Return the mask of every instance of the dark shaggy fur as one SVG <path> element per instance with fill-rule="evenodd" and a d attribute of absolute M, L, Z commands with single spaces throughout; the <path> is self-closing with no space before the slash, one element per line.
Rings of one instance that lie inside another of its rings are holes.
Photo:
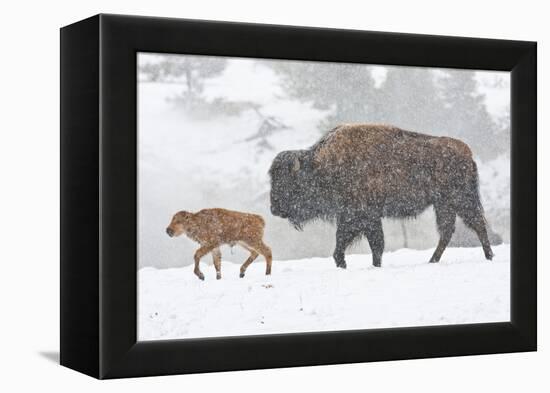
<path fill-rule="evenodd" d="M 346 268 L 345 251 L 352 242 L 362 236 L 367 238 L 373 254 L 373 266 L 380 266 L 384 245 L 384 238 L 381 219 L 385 217 L 403 218 L 414 217 L 432 205 L 435 210 L 440 239 L 430 262 L 438 262 L 454 231 L 456 216 L 460 216 L 468 227 L 476 232 L 481 242 L 486 258 L 491 260 L 493 255 L 487 235 L 487 228 L 479 193 L 477 168 L 469 147 L 464 143 L 454 138 L 432 136 L 403 130 L 387 125 L 365 124 L 341 125 L 328 133 L 308 150 L 282 151 L 274 160 L 270 169 L 271 183 L 271 209 L 273 214 L 289 220 L 299 230 L 306 222 L 317 219 L 335 220 L 337 225 L 335 259 L 337 267 Z"/>

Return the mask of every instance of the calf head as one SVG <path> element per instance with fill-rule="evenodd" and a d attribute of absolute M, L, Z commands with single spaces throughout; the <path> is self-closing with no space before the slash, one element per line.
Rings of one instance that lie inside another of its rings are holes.
<path fill-rule="evenodd" d="M 193 214 L 185 211 L 180 211 L 174 215 L 169 225 L 166 229 L 166 233 L 171 237 L 176 237 L 186 232 L 186 228 L 190 225 L 190 219 Z"/>

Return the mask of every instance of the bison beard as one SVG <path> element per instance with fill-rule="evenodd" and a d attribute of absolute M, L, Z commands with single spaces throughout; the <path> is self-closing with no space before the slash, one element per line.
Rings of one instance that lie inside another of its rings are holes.
<path fill-rule="evenodd" d="M 439 261 L 454 232 L 456 216 L 461 217 L 466 225 L 477 233 L 487 259 L 492 259 L 493 255 L 487 235 L 487 226 L 480 199 L 477 168 L 469 147 L 461 141 L 446 137 L 437 137 L 406 131 L 387 125 L 358 124 L 339 126 L 328 133 L 308 150 L 282 151 L 274 160 L 270 169 L 271 183 L 271 210 L 274 215 L 287 219 L 300 231 L 306 222 L 318 219 L 336 221 L 337 226 L 334 259 L 338 267 L 346 268 L 345 252 L 349 245 L 362 236 L 366 236 L 372 251 L 373 265 L 379 268 L 384 248 L 384 237 L 381 220 L 385 217 L 401 218 L 414 217 L 430 206 L 434 207 L 440 240 L 430 262 Z"/>

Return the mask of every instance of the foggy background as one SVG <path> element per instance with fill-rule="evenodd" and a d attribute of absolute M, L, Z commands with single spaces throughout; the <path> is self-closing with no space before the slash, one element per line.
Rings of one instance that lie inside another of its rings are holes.
<path fill-rule="evenodd" d="M 285 220 L 272 216 L 269 210 L 269 177 L 267 173 L 272 160 L 280 150 L 308 148 L 325 133 L 340 123 L 355 122 L 378 122 L 391 124 L 407 130 L 459 138 L 470 145 L 479 168 L 481 193 L 493 243 L 509 242 L 510 204 L 509 73 L 412 67 L 356 65 L 352 64 L 174 55 L 138 54 L 138 227 L 139 267 L 152 266 L 161 268 L 182 266 L 192 263 L 197 244 L 184 237 L 173 239 L 164 234 L 174 212 L 181 210 L 196 211 L 204 208 L 219 207 L 262 214 L 266 221 L 265 242 L 272 247 L 274 261 L 332 255 L 335 242 L 335 225 L 322 222 L 309 224 L 299 233 Z M 386 251 L 405 247 L 418 249 L 435 248 L 438 238 L 433 210 L 429 209 L 415 219 L 384 219 Z M 465 228 L 458 217 L 457 229 L 449 246 L 480 246 L 474 233 Z M 241 262 L 249 255 L 238 248 L 222 247 L 223 259 Z M 349 253 L 371 253 L 366 239 L 347 249 Z M 211 257 L 207 256 L 201 261 L 211 263 Z"/>

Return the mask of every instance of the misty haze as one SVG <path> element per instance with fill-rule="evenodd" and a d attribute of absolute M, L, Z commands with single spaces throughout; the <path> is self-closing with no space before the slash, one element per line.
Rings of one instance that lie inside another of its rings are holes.
<path fill-rule="evenodd" d="M 176 338 L 265 333 L 323 330 L 499 321 L 509 319 L 510 155 L 510 73 L 502 72 L 221 57 L 139 53 L 138 58 L 138 237 L 140 339 Z M 362 239 L 348 248 L 348 272 L 335 267 L 332 258 L 335 246 L 336 224 L 318 220 L 298 231 L 287 220 L 270 214 L 270 166 L 278 152 L 309 148 L 336 126 L 348 123 L 381 123 L 424 134 L 453 137 L 469 144 L 477 164 L 481 197 L 496 260 L 485 262 L 477 236 L 457 218 L 456 230 L 439 267 L 427 263 L 439 239 L 433 207 L 414 218 L 383 220 L 385 251 L 382 268 L 373 271 L 368 240 Z M 210 254 L 200 261 L 207 280 L 202 282 L 192 275 L 193 256 L 199 245 L 186 237 L 171 238 L 165 233 L 173 214 L 182 210 L 194 212 L 207 208 L 222 208 L 262 215 L 265 221 L 265 241 L 273 250 L 273 274 L 269 280 L 261 274 L 266 264 L 261 256 L 251 266 L 252 276 L 238 280 L 238 267 L 249 255 L 241 247 L 221 247 L 223 279 L 216 284 Z M 379 303 L 362 317 L 357 308 L 371 307 L 357 302 L 367 290 L 393 293 L 395 305 Z M 469 292 L 460 302 L 449 293 L 438 304 L 427 305 L 435 294 L 447 293 L 450 287 L 456 293 Z M 224 332 L 219 330 L 220 321 L 234 320 L 228 310 L 243 314 L 244 323 L 228 322 Z M 249 295 L 264 292 L 277 295 L 268 300 Z M 320 306 L 341 295 L 342 305 Z M 320 281 L 313 284 L 310 271 L 313 262 Z M 409 308 L 400 318 L 392 307 Z M 294 321 L 276 317 L 297 312 Z M 230 291 L 240 294 L 229 299 Z M 215 312 L 224 305 L 226 312 Z"/>
<path fill-rule="evenodd" d="M 269 177 L 267 173 L 273 159 L 281 150 L 306 149 L 336 126 L 343 123 L 386 123 L 411 131 L 455 137 L 469 144 L 479 167 L 481 195 L 493 241 L 509 241 L 510 172 L 509 167 L 509 74 L 505 72 L 487 72 L 407 67 L 388 67 L 329 63 L 171 55 L 139 54 L 139 266 L 174 267 L 190 264 L 196 244 L 189 240 L 168 238 L 164 231 L 174 213 L 180 210 L 196 211 L 203 208 L 218 207 L 258 213 L 266 219 L 266 239 L 273 249 L 275 259 L 280 260 L 333 255 L 335 226 L 325 222 L 310 223 L 299 233 L 285 220 L 272 216 L 269 209 Z M 433 211 L 430 207 L 426 212 L 415 219 L 396 220 L 384 219 L 386 251 L 404 248 L 424 249 L 434 247 L 438 238 Z M 478 246 L 477 236 L 458 222 L 451 245 Z M 223 250 L 224 258 L 237 262 L 246 259 L 247 254 L 237 248 Z M 364 240 L 352 246 L 351 253 L 370 253 L 368 242 Z"/>

